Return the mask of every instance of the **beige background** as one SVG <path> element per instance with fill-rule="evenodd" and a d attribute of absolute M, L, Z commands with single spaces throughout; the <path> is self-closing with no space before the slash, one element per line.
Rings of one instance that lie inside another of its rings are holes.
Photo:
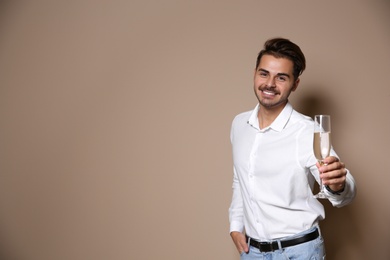
<path fill-rule="evenodd" d="M 257 104 L 252 89 L 252 76 L 256 56 L 266 38 L 277 36 L 287 37 L 300 45 L 306 55 L 308 67 L 301 79 L 300 87 L 290 100 L 298 110 L 307 114 L 328 113 L 332 115 L 334 146 L 354 175 L 358 186 L 358 195 L 353 205 L 340 209 L 331 208 L 326 202 L 327 218 L 322 224 L 329 260 L 390 259 L 390 220 L 388 153 L 389 146 L 390 76 L 390 4 L 387 0 L 275 1 L 173 1 L 140 1 L 15 1 L 1 1 L 0 9 L 0 259 L 30 260 L 129 259 L 219 259 L 230 260 L 239 259 L 228 233 L 228 211 L 231 195 L 232 168 L 229 135 L 231 121 L 236 114 L 253 108 Z"/>

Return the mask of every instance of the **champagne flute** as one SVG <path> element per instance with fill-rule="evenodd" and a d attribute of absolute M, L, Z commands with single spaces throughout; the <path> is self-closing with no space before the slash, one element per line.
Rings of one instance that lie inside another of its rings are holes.
<path fill-rule="evenodd" d="M 314 120 L 314 137 L 313 146 L 314 154 L 320 165 L 324 165 L 323 159 L 329 156 L 331 148 L 331 132 L 330 115 L 315 115 Z M 320 177 L 319 176 L 320 192 L 313 197 L 317 198 L 321 198 L 322 199 L 327 197 L 324 191 L 324 186 Z"/>

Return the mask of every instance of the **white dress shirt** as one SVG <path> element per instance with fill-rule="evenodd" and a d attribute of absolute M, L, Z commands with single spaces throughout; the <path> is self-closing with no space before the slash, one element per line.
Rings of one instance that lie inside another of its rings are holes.
<path fill-rule="evenodd" d="M 321 203 L 313 197 L 313 186 L 319 175 L 313 151 L 313 130 L 314 124 L 312 119 L 299 113 L 292 108 L 288 102 L 284 109 L 269 127 L 260 130 L 257 116 L 259 105 L 252 111 L 242 113 L 236 116 L 232 123 L 231 136 L 233 155 L 234 170 L 232 203 L 229 209 L 230 231 L 246 232 L 248 236 L 260 240 L 269 240 L 293 235 L 306 230 L 312 227 L 325 217 L 324 209 Z M 326 191 L 333 206 L 340 207 L 350 203 L 355 195 L 355 186 L 353 177 L 348 170 L 345 190 L 338 195 Z M 331 155 L 338 157 L 332 147 Z"/>

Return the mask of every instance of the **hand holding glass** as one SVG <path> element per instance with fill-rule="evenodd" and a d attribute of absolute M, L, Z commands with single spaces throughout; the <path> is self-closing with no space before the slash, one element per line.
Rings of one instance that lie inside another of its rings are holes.
<path fill-rule="evenodd" d="M 314 120 L 314 137 L 313 146 L 314 154 L 320 165 L 324 165 L 323 159 L 329 156 L 331 148 L 331 130 L 330 115 L 315 115 Z M 326 198 L 326 195 L 323 189 L 324 189 L 321 178 L 319 176 L 320 184 L 320 192 L 314 196 L 317 198 Z"/>

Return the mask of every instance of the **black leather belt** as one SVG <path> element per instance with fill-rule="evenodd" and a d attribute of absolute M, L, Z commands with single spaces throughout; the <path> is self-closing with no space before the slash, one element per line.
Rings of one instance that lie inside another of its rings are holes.
<path fill-rule="evenodd" d="M 280 240 L 281 246 L 283 248 L 284 248 L 296 245 L 310 241 L 311 241 L 319 237 L 319 233 L 318 229 L 317 229 L 312 232 L 299 237 L 293 238 L 292 239 Z M 274 251 L 279 249 L 278 243 L 277 241 L 269 242 L 260 242 L 255 240 L 251 238 L 250 241 L 250 246 L 252 246 L 257 248 L 262 252 L 269 252 Z"/>

